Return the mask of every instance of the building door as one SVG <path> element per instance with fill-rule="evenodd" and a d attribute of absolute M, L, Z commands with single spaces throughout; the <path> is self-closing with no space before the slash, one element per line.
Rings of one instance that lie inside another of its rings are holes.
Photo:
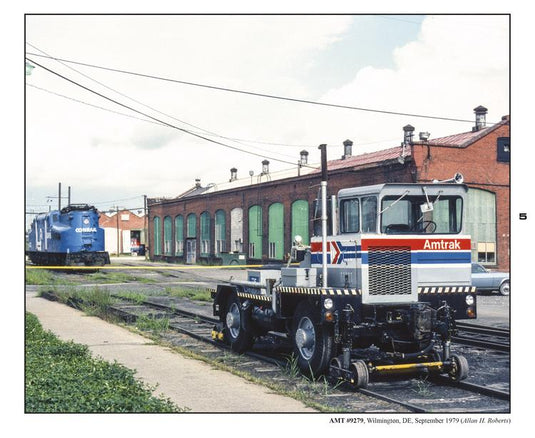
<path fill-rule="evenodd" d="M 196 262 L 196 239 L 194 238 L 192 239 L 187 239 L 186 242 L 186 263 L 189 264 L 195 264 Z"/>

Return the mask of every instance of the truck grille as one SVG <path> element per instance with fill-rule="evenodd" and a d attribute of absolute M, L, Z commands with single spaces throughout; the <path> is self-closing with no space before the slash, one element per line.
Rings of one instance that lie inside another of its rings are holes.
<path fill-rule="evenodd" d="M 377 296 L 380 295 L 411 295 L 411 248 L 404 246 L 370 246 L 368 250 L 369 274 L 369 294 Z"/>

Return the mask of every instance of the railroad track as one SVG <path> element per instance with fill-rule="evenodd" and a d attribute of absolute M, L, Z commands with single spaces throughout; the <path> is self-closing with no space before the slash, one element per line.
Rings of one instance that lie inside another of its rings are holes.
<path fill-rule="evenodd" d="M 510 331 L 507 329 L 457 322 L 458 334 L 451 339 L 455 342 L 466 345 L 504 352 L 510 352 Z"/>
<path fill-rule="evenodd" d="M 509 392 L 464 381 L 455 383 L 444 376 L 434 376 L 428 379 L 411 379 L 380 381 L 371 381 L 368 388 L 355 390 L 348 384 L 343 383 L 327 390 L 325 381 L 316 384 L 316 389 L 309 389 L 313 397 L 320 403 L 334 409 L 356 412 L 413 412 L 417 413 L 434 412 L 468 412 L 509 412 Z M 231 352 L 228 346 L 212 339 L 211 332 L 214 325 L 218 320 L 212 317 L 183 309 L 169 297 L 149 297 L 141 304 L 134 304 L 127 302 L 113 306 L 113 312 L 127 321 L 145 315 L 155 318 L 169 318 L 168 328 L 187 337 L 177 345 L 185 346 L 194 351 L 201 351 L 210 355 L 212 359 L 229 361 L 240 370 L 274 380 L 289 387 L 298 387 L 303 380 L 312 387 L 312 382 L 298 375 L 289 358 L 291 350 L 285 338 L 261 338 L 259 343 L 255 344 L 254 351 L 250 351 L 243 355 L 237 355 Z M 356 394 L 367 397 L 365 404 Z M 210 349 L 206 350 L 206 344 L 210 345 Z M 191 344 L 193 338 L 197 343 Z"/>

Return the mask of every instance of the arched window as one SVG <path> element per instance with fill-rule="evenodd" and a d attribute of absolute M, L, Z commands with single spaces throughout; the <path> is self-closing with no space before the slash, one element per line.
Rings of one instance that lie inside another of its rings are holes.
<path fill-rule="evenodd" d="M 201 243 L 200 254 L 205 256 L 210 254 L 210 214 L 207 212 L 203 212 L 200 217 L 200 235 Z"/>
<path fill-rule="evenodd" d="M 154 255 L 161 255 L 161 221 L 160 217 L 156 216 L 155 216 L 153 220 L 153 238 L 154 236 L 153 243 L 153 251 Z"/>
<path fill-rule="evenodd" d="M 305 200 L 297 200 L 292 203 L 291 210 L 292 208 L 291 217 L 291 236 L 290 236 L 292 243 L 296 235 L 301 236 L 303 244 L 308 245 L 310 240 L 309 231 L 309 203 Z"/>
<path fill-rule="evenodd" d="M 472 249 L 472 261 L 492 265 L 497 264 L 496 251 L 496 237 L 497 233 L 496 218 L 496 194 L 486 190 L 470 187 L 466 201 L 465 218 L 465 233 L 471 235 Z"/>
<path fill-rule="evenodd" d="M 195 238 L 196 236 L 196 216 L 193 212 L 187 216 L 187 226 L 186 237 L 189 238 Z"/>
<path fill-rule="evenodd" d="M 268 255 L 270 259 L 275 259 L 282 260 L 284 255 L 284 208 L 282 203 L 273 203 L 268 210 L 268 233 L 269 251 Z"/>
<path fill-rule="evenodd" d="M 261 206 L 255 205 L 249 208 L 249 249 L 248 253 L 250 258 L 260 259 L 262 256 L 262 235 L 263 237 L 262 229 L 262 211 Z"/>
<path fill-rule="evenodd" d="M 179 215 L 175 217 L 175 255 L 179 256 L 183 256 L 184 246 L 184 221 L 183 216 Z"/>
<path fill-rule="evenodd" d="M 172 220 L 170 216 L 165 216 L 164 219 L 164 255 L 172 255 Z"/>
<path fill-rule="evenodd" d="M 230 231 L 231 247 L 232 252 L 243 252 L 243 209 L 238 207 L 231 210 L 230 215 L 231 227 Z"/>
<path fill-rule="evenodd" d="M 224 210 L 218 210 L 215 214 L 215 253 L 218 254 L 222 252 L 227 252 L 226 243 L 226 218 Z"/>

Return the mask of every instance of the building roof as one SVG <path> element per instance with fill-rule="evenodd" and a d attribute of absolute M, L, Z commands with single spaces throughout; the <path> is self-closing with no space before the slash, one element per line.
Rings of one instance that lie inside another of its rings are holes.
<path fill-rule="evenodd" d="M 500 122 L 489 127 L 484 128 L 477 131 L 472 131 L 429 140 L 426 144 L 433 146 L 443 146 L 464 148 L 492 132 L 499 127 L 509 123 L 509 116 L 504 116 Z"/>
<path fill-rule="evenodd" d="M 215 184 L 213 183 L 203 187 L 198 184 L 181 194 L 173 198 L 167 198 L 151 199 L 152 202 L 170 201 L 205 194 L 255 185 L 268 182 L 309 175 L 318 175 L 321 171 L 321 164 L 309 164 L 300 168 L 296 166 L 290 169 L 242 178 Z M 379 165 L 396 160 L 402 162 L 401 157 L 406 159 L 412 155 L 411 145 L 400 145 L 386 149 L 328 161 L 327 165 L 329 172 L 346 169 L 364 168 L 375 165 Z M 509 116 L 504 116 L 500 122 L 491 126 L 476 131 L 472 131 L 429 140 L 425 142 L 414 142 L 414 144 L 424 144 L 432 146 L 455 147 L 464 148 L 490 133 L 499 127 L 509 123 Z"/>
<path fill-rule="evenodd" d="M 329 171 L 333 171 L 343 169 L 361 167 L 367 166 L 371 164 L 377 164 L 392 160 L 397 160 L 401 155 L 405 158 L 411 155 L 411 149 L 408 144 L 404 147 L 400 145 L 392 148 L 362 154 L 340 159 L 328 161 L 327 166 Z M 311 173 L 317 173 L 322 170 L 317 169 Z"/>

